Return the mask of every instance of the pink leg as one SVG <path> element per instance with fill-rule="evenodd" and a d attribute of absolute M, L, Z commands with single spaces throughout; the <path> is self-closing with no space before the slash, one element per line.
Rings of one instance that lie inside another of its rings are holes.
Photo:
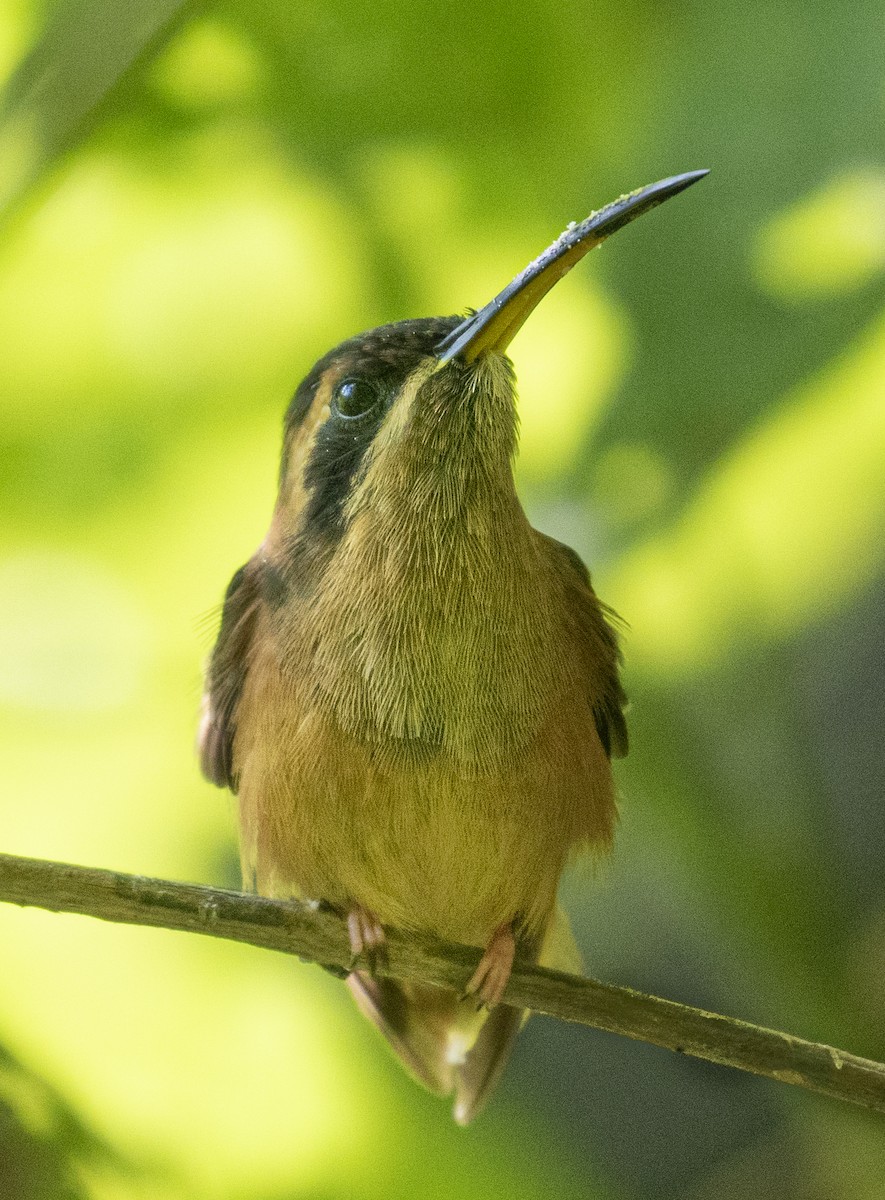
<path fill-rule="evenodd" d="M 495 929 L 476 970 L 466 986 L 465 994 L 476 996 L 479 1006 L 493 1007 L 501 1002 L 510 976 L 515 954 L 515 940 L 511 923 L 504 923 Z"/>
<path fill-rule="evenodd" d="M 371 973 L 374 974 L 377 962 L 383 953 L 386 939 L 383 928 L 373 913 L 356 904 L 348 910 L 347 923 L 350 945 L 353 956 L 351 970 L 355 966 L 356 962 L 364 954 Z"/>

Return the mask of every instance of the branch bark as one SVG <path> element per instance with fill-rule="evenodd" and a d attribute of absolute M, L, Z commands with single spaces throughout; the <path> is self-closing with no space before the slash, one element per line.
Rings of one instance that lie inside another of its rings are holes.
<path fill-rule="evenodd" d="M 794 1085 L 885 1113 L 885 1065 L 784 1033 L 620 987 L 516 962 L 506 994 L 508 1003 L 564 1020 L 580 1023 Z M 335 914 L 307 904 L 72 865 L 0 854 L 0 901 L 92 916 L 103 920 L 199 933 L 295 955 L 302 960 L 322 964 L 342 974 L 352 965 L 345 925 Z M 448 944 L 388 929 L 386 958 L 376 966 L 379 974 L 461 989 L 478 963 L 479 949 Z"/>

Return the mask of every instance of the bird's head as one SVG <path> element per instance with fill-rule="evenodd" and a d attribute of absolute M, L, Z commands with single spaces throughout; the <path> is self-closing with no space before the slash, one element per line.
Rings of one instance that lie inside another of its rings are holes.
<path fill-rule="evenodd" d="M 517 441 L 515 376 L 505 350 L 542 297 L 589 251 L 619 229 L 703 177 L 702 170 L 665 179 L 623 197 L 579 223 L 571 226 L 486 306 L 469 315 L 401 321 L 349 339 L 325 355 L 302 382 L 287 412 L 275 540 L 284 539 L 287 551 L 316 563 L 332 553 L 359 515 L 369 512 L 400 526 L 423 514 L 436 516 L 443 524 L 458 513 L 469 518 L 473 504 L 487 505 L 495 495 L 504 501 L 513 494 L 511 465 Z"/>

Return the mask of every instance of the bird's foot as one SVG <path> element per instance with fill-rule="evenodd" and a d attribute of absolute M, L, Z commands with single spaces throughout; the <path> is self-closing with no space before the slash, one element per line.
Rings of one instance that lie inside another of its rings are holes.
<path fill-rule="evenodd" d="M 465 997 L 474 996 L 478 1006 L 492 1008 L 501 1002 L 509 980 L 515 956 L 515 940 L 511 923 L 504 923 L 496 928 L 484 952 L 476 970 L 465 987 Z"/>
<path fill-rule="evenodd" d="M 384 955 L 386 939 L 384 929 L 373 913 L 359 905 L 354 905 L 347 912 L 347 925 L 352 957 L 350 969 L 353 970 L 359 958 L 364 956 L 367 961 L 370 973 L 374 976 L 379 962 Z"/>

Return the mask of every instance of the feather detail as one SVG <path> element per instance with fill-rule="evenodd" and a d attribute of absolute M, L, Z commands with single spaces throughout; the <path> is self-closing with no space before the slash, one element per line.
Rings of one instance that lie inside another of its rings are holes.
<path fill-rule="evenodd" d="M 259 604 L 256 562 L 252 560 L 236 572 L 230 582 L 224 600 L 220 630 L 208 667 L 198 742 L 201 768 L 205 777 L 217 786 L 237 791 L 237 779 L 234 763 L 234 739 L 237 722 L 237 709 L 246 678 Z"/>
<path fill-rule="evenodd" d="M 568 606 L 579 635 L 584 654 L 588 683 L 588 696 L 598 734 L 608 757 L 625 757 L 628 751 L 628 735 L 624 711 L 628 702 L 620 680 L 621 655 L 615 626 L 622 624 L 620 618 L 596 597 L 587 567 L 572 548 L 546 535 L 535 533 L 566 583 Z"/>

